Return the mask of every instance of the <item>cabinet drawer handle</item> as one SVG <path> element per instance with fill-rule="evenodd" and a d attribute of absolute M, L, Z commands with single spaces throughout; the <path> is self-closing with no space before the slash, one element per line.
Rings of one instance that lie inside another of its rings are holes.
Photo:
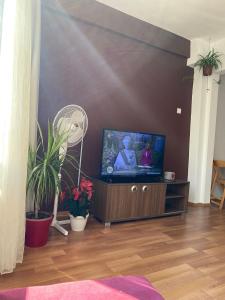
<path fill-rule="evenodd" d="M 138 191 L 137 190 L 137 186 L 135 185 L 134 185 L 131 187 L 131 191 L 134 192 Z"/>
<path fill-rule="evenodd" d="M 149 189 L 148 188 L 145 184 L 142 188 L 142 191 L 145 192 Z"/>

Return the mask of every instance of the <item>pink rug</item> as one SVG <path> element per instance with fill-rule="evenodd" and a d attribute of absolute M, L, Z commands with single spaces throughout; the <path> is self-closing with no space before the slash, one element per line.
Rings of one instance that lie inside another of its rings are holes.
<path fill-rule="evenodd" d="M 163 298 L 144 277 L 134 276 L 120 276 L 111 278 L 98 280 L 88 280 L 56 284 L 45 286 L 38 286 L 0 291 L 0 299 L 4 300 L 73 300 L 123 300 L 133 300 L 137 299 L 142 300 L 163 300 Z"/>

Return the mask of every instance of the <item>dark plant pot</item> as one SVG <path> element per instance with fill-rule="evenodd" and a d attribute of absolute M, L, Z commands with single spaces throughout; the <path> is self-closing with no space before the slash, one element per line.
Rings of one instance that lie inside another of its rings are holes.
<path fill-rule="evenodd" d="M 25 245 L 28 247 L 41 247 L 45 245 L 47 243 L 49 231 L 49 228 L 53 218 L 53 216 L 48 213 L 44 212 L 39 212 L 39 219 L 35 219 L 34 217 L 34 213 L 27 213 L 26 218 L 26 228 L 25 241 Z"/>
<path fill-rule="evenodd" d="M 207 65 L 203 67 L 203 76 L 210 76 L 212 73 L 212 69 L 214 68 L 210 65 Z"/>

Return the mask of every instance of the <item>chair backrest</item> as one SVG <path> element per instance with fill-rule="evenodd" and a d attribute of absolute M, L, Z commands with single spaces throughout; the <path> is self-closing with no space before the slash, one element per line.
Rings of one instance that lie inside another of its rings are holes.
<path fill-rule="evenodd" d="M 213 160 L 214 177 L 213 182 L 214 180 L 214 184 L 213 185 L 215 185 L 215 183 L 219 180 L 225 180 L 225 175 L 224 175 L 225 173 L 223 172 L 222 171 L 223 168 L 225 168 L 225 161 L 221 160 Z"/>
<path fill-rule="evenodd" d="M 221 160 L 213 160 L 213 170 L 212 174 L 211 189 L 211 196 L 214 196 L 214 191 L 215 187 L 218 183 L 219 180 L 224 180 L 224 177 L 222 173 L 221 174 L 221 169 L 224 168 L 225 168 L 225 161 Z"/>
<path fill-rule="evenodd" d="M 213 163 L 214 167 L 219 168 L 225 168 L 225 161 L 221 160 L 213 160 Z"/>
<path fill-rule="evenodd" d="M 211 188 L 211 195 L 210 199 L 211 203 L 218 205 L 220 209 L 222 209 L 224 205 L 225 197 L 225 172 L 224 174 L 225 166 L 225 161 L 221 160 L 214 160 L 213 163 L 212 183 Z M 220 187 L 221 191 L 220 196 L 218 193 L 218 189 L 217 191 L 216 187 Z"/>

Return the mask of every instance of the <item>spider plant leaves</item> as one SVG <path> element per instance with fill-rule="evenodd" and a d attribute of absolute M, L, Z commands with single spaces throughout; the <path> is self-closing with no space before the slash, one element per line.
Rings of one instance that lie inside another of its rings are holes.
<path fill-rule="evenodd" d="M 223 54 L 218 52 L 213 49 L 209 51 L 206 56 L 200 55 L 198 56 L 201 58 L 199 58 L 194 65 L 195 67 L 198 66 L 200 70 L 205 67 L 208 66 L 212 66 L 215 70 L 219 69 L 219 67 L 222 67 L 222 60 L 221 62 L 220 58 Z"/>

